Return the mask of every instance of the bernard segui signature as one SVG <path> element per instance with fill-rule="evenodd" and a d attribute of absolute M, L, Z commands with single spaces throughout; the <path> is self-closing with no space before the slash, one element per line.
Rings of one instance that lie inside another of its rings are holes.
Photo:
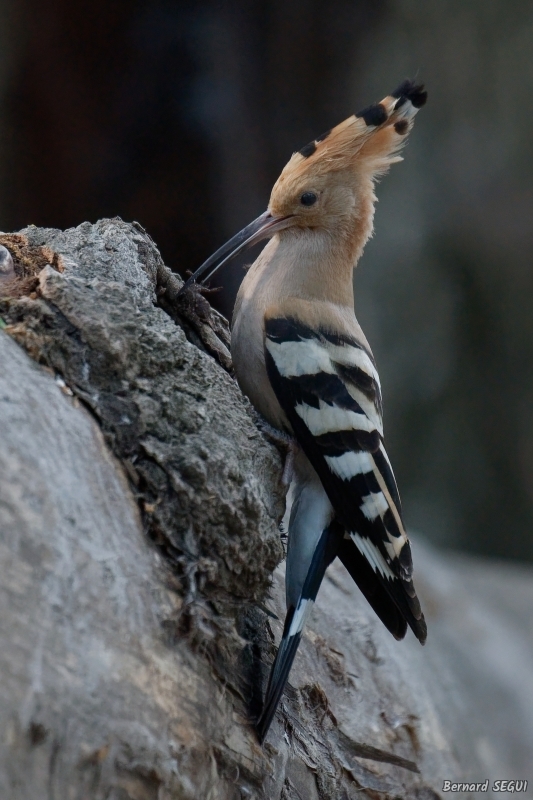
<path fill-rule="evenodd" d="M 489 788 L 489 781 L 488 779 L 483 782 L 453 782 L 448 780 L 444 780 L 442 790 L 444 792 L 488 792 Z M 527 792 L 528 780 L 519 780 L 511 779 L 509 780 L 496 780 L 492 782 L 491 791 L 495 793 L 501 792 L 514 793 Z"/>

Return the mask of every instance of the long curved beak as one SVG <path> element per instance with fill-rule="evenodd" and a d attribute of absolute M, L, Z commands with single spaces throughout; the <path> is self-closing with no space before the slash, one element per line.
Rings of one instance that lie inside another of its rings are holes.
<path fill-rule="evenodd" d="M 178 292 L 178 296 L 185 292 L 191 284 L 201 278 L 203 282 L 209 279 L 220 267 L 243 251 L 287 226 L 287 222 L 292 217 L 275 217 L 267 210 L 223 245 L 200 266 L 185 282 Z"/>

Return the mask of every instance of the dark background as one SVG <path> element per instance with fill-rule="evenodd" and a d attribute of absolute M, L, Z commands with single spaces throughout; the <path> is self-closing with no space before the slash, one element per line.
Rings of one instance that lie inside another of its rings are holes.
<path fill-rule="evenodd" d="M 229 0 L 225 2 L 110 0 L 0 0 L 0 229 L 13 231 L 29 223 L 64 228 L 107 215 L 139 220 L 157 242 L 168 265 L 182 273 L 195 268 L 215 248 L 266 208 L 271 186 L 292 151 L 363 106 L 384 96 L 407 76 L 425 81 L 430 100 L 419 116 L 405 158 L 380 184 L 375 238 L 370 242 L 356 275 L 356 311 L 374 349 L 384 384 L 386 439 L 402 493 L 408 526 L 438 543 L 493 555 L 533 561 L 533 223 L 533 59 L 533 6 L 516 0 L 327 0 Z M 219 277 L 227 289 L 218 301 L 228 314 L 242 271 L 234 266 Z"/>

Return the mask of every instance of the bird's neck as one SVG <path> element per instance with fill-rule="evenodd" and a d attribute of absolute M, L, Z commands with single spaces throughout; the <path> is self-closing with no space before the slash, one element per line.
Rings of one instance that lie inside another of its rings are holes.
<path fill-rule="evenodd" d="M 353 271 L 358 255 L 351 241 L 338 236 L 334 237 L 323 231 L 291 229 L 275 236 L 267 245 L 251 268 L 247 278 L 255 284 L 258 279 L 267 289 L 269 294 L 277 295 L 277 298 L 296 297 L 307 300 L 331 302 L 337 305 L 353 307 Z"/>

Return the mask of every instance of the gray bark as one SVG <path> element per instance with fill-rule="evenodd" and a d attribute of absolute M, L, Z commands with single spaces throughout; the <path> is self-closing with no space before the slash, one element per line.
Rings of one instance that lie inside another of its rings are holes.
<path fill-rule="evenodd" d="M 18 279 L 0 283 L 0 593 L 0 794 L 2 798 L 88 798 L 122 800 L 281 798 L 436 798 L 444 780 L 532 779 L 533 745 L 533 587 L 530 570 L 438 553 L 414 541 L 416 578 L 429 623 L 429 643 L 422 649 L 412 636 L 397 644 L 381 626 L 340 565 L 330 568 L 295 664 L 285 698 L 264 748 L 258 746 L 251 722 L 282 623 L 264 613 L 263 603 L 283 619 L 283 588 L 281 558 L 277 521 L 282 511 L 281 457 L 256 428 L 253 412 L 230 375 L 225 325 L 199 295 L 191 306 L 176 303 L 176 279 L 166 270 L 152 241 L 138 226 L 110 219 L 64 232 L 32 228 L 0 238 L 13 256 Z"/>

